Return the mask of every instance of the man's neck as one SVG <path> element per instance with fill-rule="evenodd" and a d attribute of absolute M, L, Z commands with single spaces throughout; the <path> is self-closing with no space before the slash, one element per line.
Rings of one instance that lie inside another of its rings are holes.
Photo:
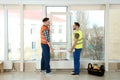
<path fill-rule="evenodd" d="M 47 25 L 43 24 L 44 26 L 49 27 Z"/>
<path fill-rule="evenodd" d="M 77 28 L 76 31 L 80 29 L 78 28 Z"/>

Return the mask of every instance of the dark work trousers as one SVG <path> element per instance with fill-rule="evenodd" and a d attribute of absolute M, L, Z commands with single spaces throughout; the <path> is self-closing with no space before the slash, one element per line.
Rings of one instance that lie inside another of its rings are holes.
<path fill-rule="evenodd" d="M 50 73 L 51 72 L 50 65 L 50 49 L 48 45 L 49 44 L 41 44 L 42 49 L 42 53 L 41 64 L 41 70 L 46 70 L 46 73 Z"/>
<path fill-rule="evenodd" d="M 79 74 L 80 72 L 80 56 L 82 49 L 75 49 L 74 54 L 73 52 L 74 60 L 74 72 L 75 74 Z"/>

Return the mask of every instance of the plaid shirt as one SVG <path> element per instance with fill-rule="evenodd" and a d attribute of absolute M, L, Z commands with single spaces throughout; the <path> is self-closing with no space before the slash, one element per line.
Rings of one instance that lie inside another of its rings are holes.
<path fill-rule="evenodd" d="M 45 36 L 46 41 L 49 42 L 50 42 L 50 38 L 49 31 L 48 30 L 44 30 L 43 32 Z"/>

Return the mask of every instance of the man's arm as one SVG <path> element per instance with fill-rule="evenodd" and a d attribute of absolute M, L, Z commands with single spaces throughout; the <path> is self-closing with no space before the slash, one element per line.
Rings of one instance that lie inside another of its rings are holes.
<path fill-rule="evenodd" d="M 70 52 L 71 54 L 76 45 L 78 41 L 78 39 L 80 35 L 77 33 L 76 33 L 74 37 L 75 37 L 74 42 L 71 49 L 70 48 Z"/>
<path fill-rule="evenodd" d="M 51 52 L 53 52 L 53 48 L 50 41 L 50 36 L 48 30 L 44 30 L 44 32 L 43 32 L 45 36 L 45 38 L 49 47 L 50 47 Z"/>
<path fill-rule="evenodd" d="M 55 51 L 54 50 L 51 43 L 49 42 L 46 43 L 49 45 L 51 52 Z"/>
<path fill-rule="evenodd" d="M 76 45 L 78 41 L 78 39 L 75 39 L 75 40 L 70 51 L 71 54 Z"/>

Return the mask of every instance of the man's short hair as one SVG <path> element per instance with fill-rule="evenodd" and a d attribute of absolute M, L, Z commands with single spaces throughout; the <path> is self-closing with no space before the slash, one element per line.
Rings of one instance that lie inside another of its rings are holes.
<path fill-rule="evenodd" d="M 74 22 L 75 25 L 79 27 L 80 27 L 80 24 L 78 22 Z"/>
<path fill-rule="evenodd" d="M 45 22 L 49 20 L 50 19 L 46 17 L 47 18 L 45 18 L 41 21 Z"/>

